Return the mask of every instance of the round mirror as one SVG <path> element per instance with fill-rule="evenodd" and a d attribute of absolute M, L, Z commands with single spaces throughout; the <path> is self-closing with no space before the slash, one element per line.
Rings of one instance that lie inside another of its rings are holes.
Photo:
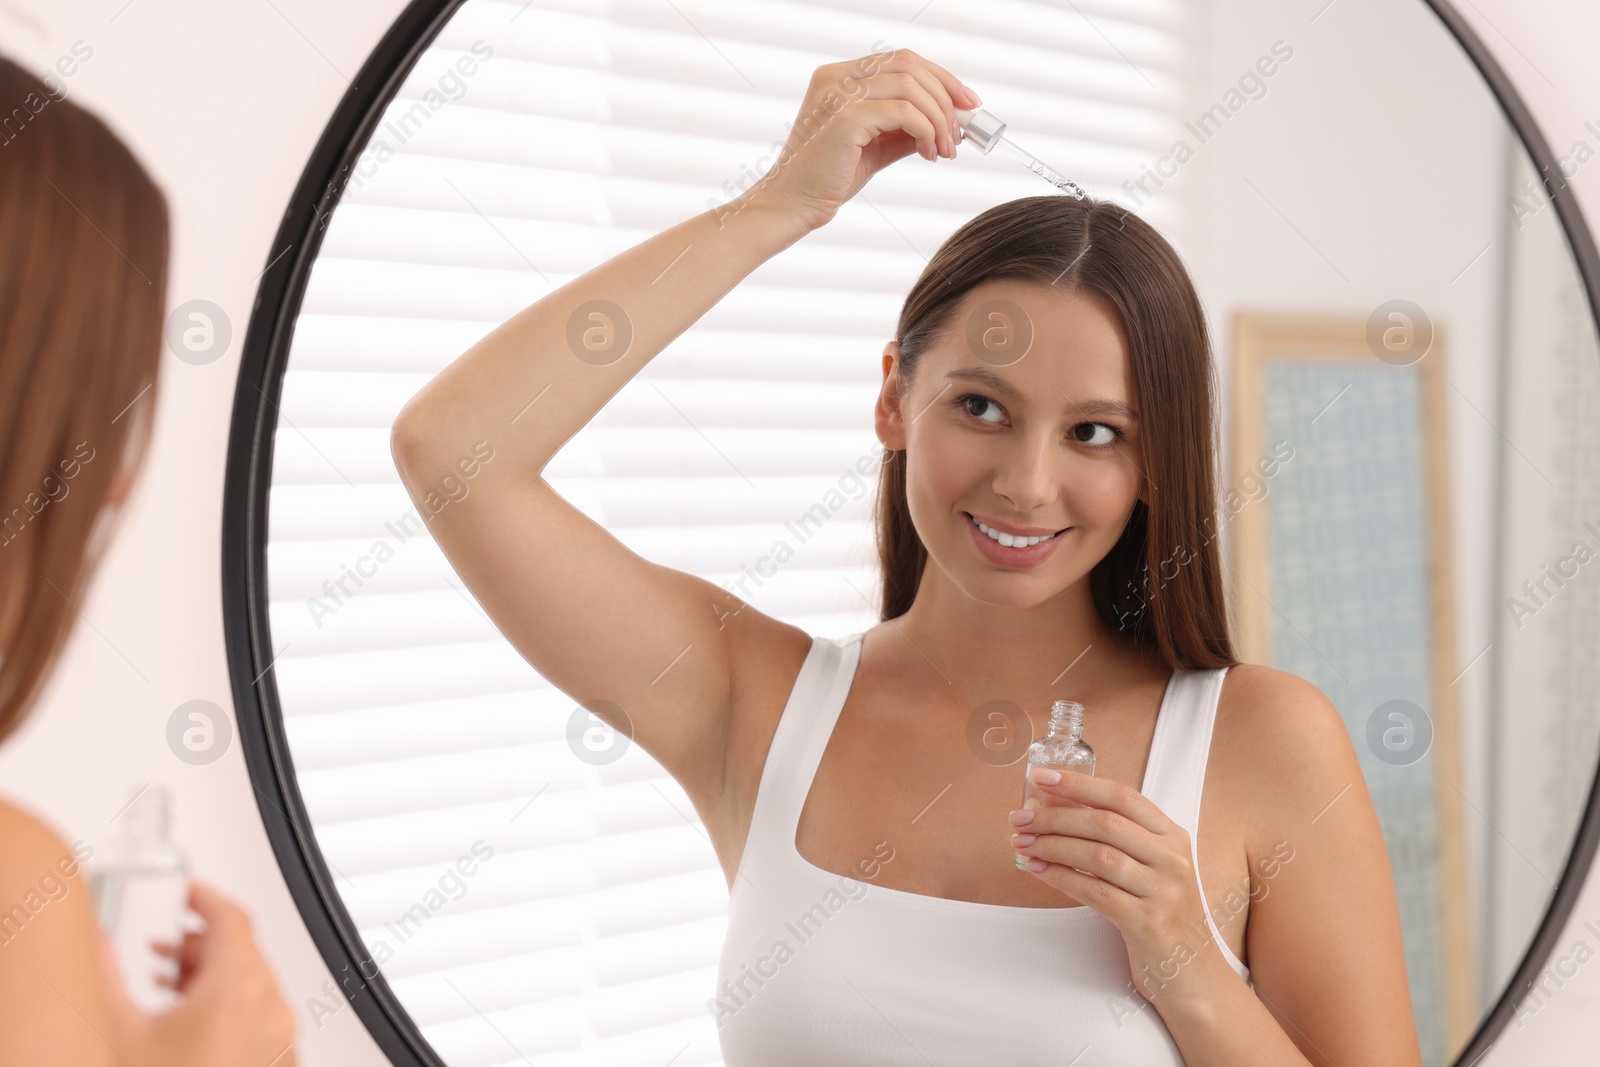
<path fill-rule="evenodd" d="M 349 1000 L 394 1063 L 464 1066 L 517 1063 L 719 1063 L 719 1021 L 744 1000 L 718 983 L 734 857 L 721 856 L 684 787 L 617 725 L 627 710 L 550 685 L 506 639 L 429 535 L 429 521 L 467 498 L 495 448 L 466 455 L 418 500 L 402 486 L 390 448 L 395 415 L 432 377 L 511 316 L 593 267 L 696 214 L 724 212 L 773 163 L 815 67 L 908 47 L 973 85 L 1014 146 L 1155 227 L 1182 256 L 1206 311 L 1220 400 L 1219 537 L 1236 655 L 1313 682 L 1344 718 L 1389 851 L 1417 1031 L 1428 1067 L 1470 1062 L 1544 1003 L 1537 983 L 1596 847 L 1597 661 L 1586 644 L 1598 605 L 1586 564 L 1600 551 L 1600 443 L 1588 429 L 1600 404 L 1593 245 L 1564 179 L 1592 150 L 1550 151 L 1489 55 L 1442 0 L 1350 0 L 1311 11 L 1258 0 L 1216 0 L 1203 23 L 1182 5 L 1112 0 L 1090 6 L 909 4 L 891 14 L 823 3 L 611 5 L 418 0 L 390 31 L 339 108 L 291 203 L 249 327 L 230 442 L 224 558 L 234 695 L 261 808 L 294 896 L 340 985 L 308 1000 L 311 1030 Z M 807 634 L 839 640 L 882 622 L 872 514 L 883 450 L 872 417 L 902 301 L 945 238 L 995 204 L 1060 192 L 1005 152 L 966 145 L 953 160 L 903 159 L 878 175 L 829 222 L 772 257 L 643 367 L 542 471 L 558 494 L 640 558 L 701 578 Z"/>

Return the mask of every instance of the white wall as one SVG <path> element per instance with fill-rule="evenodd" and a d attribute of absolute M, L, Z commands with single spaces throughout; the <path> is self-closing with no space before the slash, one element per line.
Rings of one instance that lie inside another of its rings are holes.
<path fill-rule="evenodd" d="M 129 788 L 160 779 L 175 791 L 177 829 L 198 871 L 253 911 L 267 952 L 302 1023 L 301 1062 L 309 1067 L 365 1067 L 385 1062 L 348 1006 L 316 1027 L 305 1005 L 329 978 L 277 873 L 237 745 L 215 764 L 195 768 L 176 759 L 165 745 L 165 721 L 177 705 L 198 697 L 231 707 L 221 621 L 219 562 L 223 463 L 240 343 L 268 248 L 301 169 L 332 110 L 378 38 L 403 7 L 403 0 L 242 0 L 227 4 L 179 0 L 0 0 L 0 51 L 42 72 L 81 39 L 95 51 L 66 84 L 73 99 L 96 110 L 136 151 L 174 203 L 175 246 L 169 307 L 198 297 L 219 303 L 233 320 L 234 345 L 221 361 L 196 367 L 166 355 L 153 451 L 116 541 L 82 610 L 91 626 L 79 626 L 36 716 L 0 754 L 0 791 L 49 819 L 66 839 L 103 839 Z M 1600 119 L 1600 77 L 1586 46 L 1600 37 L 1600 10 L 1581 0 L 1475 0 L 1464 11 L 1526 97 L 1558 153 L 1588 134 L 1582 123 Z M 1513 1026 L 1484 1063 L 1577 1063 L 1600 998 L 1600 967 L 1583 968 L 1524 1028 Z M 1259 292 L 1277 276 L 1287 297 L 1316 282 L 1320 261 L 1308 250 L 1290 275 L 1229 259 L 1215 224 L 1272 225 L 1247 189 L 1214 198 L 1219 214 L 1195 238 L 1213 280 L 1237 274 L 1240 291 Z M 1221 72 L 1255 58 L 1267 22 L 1244 23 L 1243 14 L 1267 4 L 1220 0 L 1221 27 L 1244 25 L 1235 37 L 1216 41 Z M 1313 49 L 1319 37 L 1362 32 L 1357 16 L 1367 0 L 1338 0 L 1294 41 Z M 1600 878 L 1591 877 L 1561 946 L 1585 939 L 1584 920 L 1600 921 Z M 1357 71 L 1349 83 L 1382 98 L 1398 88 L 1415 107 L 1433 106 L 1425 71 L 1411 85 L 1365 87 Z M 1591 219 L 1600 218 L 1600 165 L 1583 169 L 1573 181 Z M 1394 293 L 1340 286 L 1334 277 L 1329 290 L 1363 313 Z M 1439 160 L 1441 188 L 1481 180 L 1468 162 L 1447 155 Z M 1487 546 L 1468 539 L 1457 555 L 1464 574 L 1487 574 Z M 1277 184 L 1285 213 L 1317 211 L 1307 191 Z M 1306 24 L 1324 0 L 1300 0 L 1271 17 Z M 1487 449 L 1453 416 L 1455 449 Z M 1467 377 L 1461 388 L 1490 397 L 1490 380 Z M 1469 330 L 1456 331 L 1467 366 L 1475 365 Z M 1253 106 L 1284 106 L 1289 96 L 1276 88 Z M 1458 492 L 1458 516 L 1471 513 L 1473 497 Z M 1256 150 L 1242 138 L 1217 150 Z M 1348 254 L 1329 233 L 1330 258 Z M 1326 121 L 1338 121 L 1337 100 L 1328 99 Z M 1462 647 L 1480 648 L 1477 634 L 1462 634 Z"/>
<path fill-rule="evenodd" d="M 1490 768 L 1484 763 L 1494 657 L 1483 655 L 1498 606 L 1493 587 L 1497 498 L 1493 472 L 1502 443 L 1491 423 L 1500 373 L 1509 129 L 1486 83 L 1424 5 L 1386 0 L 1342 0 L 1326 9 L 1274 0 L 1213 0 L 1209 70 L 1199 89 L 1196 116 L 1281 41 L 1280 61 L 1259 99 L 1252 99 L 1202 146 L 1165 191 L 1190 195 L 1197 226 L 1191 262 L 1209 314 L 1229 427 L 1233 313 L 1238 310 L 1350 315 L 1362 321 L 1388 300 L 1408 299 L 1424 308 L 1442 332 L 1455 632 L 1452 660 L 1465 776 L 1462 782 L 1471 940 L 1489 942 L 1484 849 L 1494 831 L 1476 812 L 1491 812 Z M 1489 961 L 1498 977 L 1474 1021 L 1496 1000 L 1510 965 Z"/>

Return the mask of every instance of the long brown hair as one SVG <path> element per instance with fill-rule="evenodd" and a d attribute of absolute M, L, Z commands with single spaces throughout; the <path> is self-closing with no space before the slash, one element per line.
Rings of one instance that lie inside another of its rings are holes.
<path fill-rule="evenodd" d="M 166 198 L 121 140 L 95 115 L 57 94 L 25 69 L 0 56 L 0 658 L 0 740 L 14 731 L 28 712 L 67 639 L 125 493 L 148 447 L 156 394 L 167 280 L 169 215 Z"/>
<path fill-rule="evenodd" d="M 963 297 L 978 284 L 1003 277 L 1031 280 L 1103 296 L 1118 311 L 1129 344 L 1145 455 L 1144 478 L 1151 504 L 1138 500 L 1118 542 L 1089 573 L 1096 612 L 1113 628 L 1154 649 L 1171 669 L 1212 669 L 1234 665 L 1216 536 L 1217 496 L 1215 461 L 1218 451 L 1215 374 L 1205 316 L 1191 280 L 1175 251 L 1150 224 L 1110 201 L 1047 195 L 1017 199 L 986 210 L 959 228 L 934 255 L 906 298 L 898 323 L 902 395 L 908 390 L 922 352 L 943 335 Z M 896 618 L 910 608 L 927 562 L 927 551 L 913 525 L 907 501 L 905 451 L 887 451 L 874 512 L 882 579 L 881 620 Z"/>

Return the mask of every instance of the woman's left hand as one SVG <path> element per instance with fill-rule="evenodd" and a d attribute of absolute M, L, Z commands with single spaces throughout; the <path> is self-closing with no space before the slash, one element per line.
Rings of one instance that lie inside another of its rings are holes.
<path fill-rule="evenodd" d="M 1014 848 L 1020 855 L 1047 864 L 1033 875 L 1109 919 L 1123 934 L 1134 984 L 1144 998 L 1157 1006 L 1177 1000 L 1203 999 L 1214 991 L 1223 973 L 1238 980 L 1212 936 L 1204 911 L 1188 833 L 1137 790 L 1113 780 L 1068 772 L 1056 784 L 1033 779 L 1041 795 L 1059 800 L 1038 808 L 1011 812 Z"/>

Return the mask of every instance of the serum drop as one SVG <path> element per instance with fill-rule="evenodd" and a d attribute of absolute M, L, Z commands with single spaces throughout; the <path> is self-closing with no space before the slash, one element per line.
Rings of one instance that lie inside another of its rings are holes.
<path fill-rule="evenodd" d="M 1095 756 L 1093 749 L 1081 740 L 1084 706 L 1076 701 L 1056 700 L 1052 704 L 1047 735 L 1032 743 L 1027 750 L 1024 771 L 1025 775 L 1021 809 L 1041 808 L 1047 802 L 1033 781 L 1031 772 L 1034 765 L 1043 765 L 1067 774 L 1072 772 L 1094 774 Z M 1026 871 L 1028 857 L 1019 855 L 1014 858 L 1015 867 Z"/>

